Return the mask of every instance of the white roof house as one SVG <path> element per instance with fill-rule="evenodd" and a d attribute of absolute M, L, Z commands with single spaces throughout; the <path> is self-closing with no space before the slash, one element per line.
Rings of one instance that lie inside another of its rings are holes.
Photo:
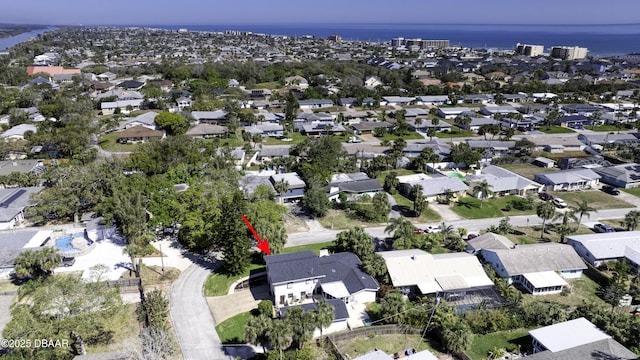
<path fill-rule="evenodd" d="M 37 129 L 35 125 L 29 124 L 21 124 L 13 127 L 4 132 L 5 133 L 0 134 L 0 138 L 7 139 L 23 139 L 26 132 L 29 131 L 36 133 Z"/>
<path fill-rule="evenodd" d="M 440 293 L 491 287 L 494 285 L 485 272 L 477 257 L 466 253 L 431 254 L 419 249 L 388 251 L 378 253 L 385 261 L 390 278 L 394 287 L 401 288 L 417 287 L 422 294 Z"/>
<path fill-rule="evenodd" d="M 548 350 L 552 352 L 556 352 L 587 344 L 594 342 L 611 338 L 611 337 L 598 328 L 584 317 L 564 322 L 529 331 L 533 344 L 534 352 L 538 352 Z"/>
<path fill-rule="evenodd" d="M 448 189 L 454 193 L 462 193 L 468 190 L 468 185 L 456 177 L 451 177 L 440 175 L 414 174 L 413 175 L 399 176 L 398 179 L 402 193 L 409 194 L 411 187 L 415 185 L 421 185 L 423 195 L 430 201 L 434 200 L 439 195 L 444 194 Z"/>
<path fill-rule="evenodd" d="M 124 129 L 136 126 L 142 126 L 154 130 L 156 129 L 155 119 L 158 113 L 151 111 L 140 115 L 133 118 L 125 122 Z"/>
<path fill-rule="evenodd" d="M 527 193 L 536 193 L 542 191 L 543 185 L 530 180 L 520 175 L 498 166 L 491 165 L 482 169 L 479 174 L 471 175 L 467 175 L 467 180 L 471 188 L 473 183 L 480 183 L 485 180 L 490 185 L 492 193 L 503 194 L 515 194 L 524 195 Z"/>
<path fill-rule="evenodd" d="M 640 263 L 638 252 L 640 252 L 640 231 L 627 231 L 623 232 L 617 232 L 567 236 L 567 244 L 571 245 L 579 255 L 594 266 L 598 266 L 608 261 L 619 260 L 626 258 L 637 268 Z"/>
<path fill-rule="evenodd" d="M 556 191 L 563 190 L 569 191 L 592 187 L 597 185 L 601 176 L 596 173 L 592 170 L 584 168 L 576 168 L 559 171 L 535 174 L 534 179 L 537 183 L 544 184 L 548 190 Z"/>

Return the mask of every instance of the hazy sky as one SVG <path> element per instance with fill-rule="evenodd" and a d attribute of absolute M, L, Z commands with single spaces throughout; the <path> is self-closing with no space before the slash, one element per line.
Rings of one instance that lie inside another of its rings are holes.
<path fill-rule="evenodd" d="M 75 25 L 124 24 L 147 25 L 152 24 L 175 25 L 256 24 L 310 23 L 361 23 L 382 22 L 498 24 L 607 24 L 640 23 L 640 0 L 457 0 L 451 1 L 433 0 L 267 0 L 43 0 L 0 0 L 0 23 L 63 24 Z"/>

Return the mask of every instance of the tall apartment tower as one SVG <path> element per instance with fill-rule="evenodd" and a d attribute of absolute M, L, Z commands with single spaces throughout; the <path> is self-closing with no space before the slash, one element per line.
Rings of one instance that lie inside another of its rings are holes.
<path fill-rule="evenodd" d="M 551 48 L 550 57 L 566 60 L 582 59 L 587 57 L 588 50 L 587 48 L 577 47 L 559 46 L 555 46 Z"/>
<path fill-rule="evenodd" d="M 544 46 L 540 45 L 535 45 L 523 44 L 517 43 L 516 48 L 516 53 L 522 55 L 534 57 L 543 55 L 544 50 Z"/>

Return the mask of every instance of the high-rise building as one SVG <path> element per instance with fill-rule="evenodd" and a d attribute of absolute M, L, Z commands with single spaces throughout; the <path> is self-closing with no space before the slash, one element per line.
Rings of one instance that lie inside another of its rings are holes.
<path fill-rule="evenodd" d="M 421 43 L 421 48 L 444 48 L 449 47 L 450 43 L 449 44 L 449 40 L 422 40 Z"/>
<path fill-rule="evenodd" d="M 397 38 L 392 38 L 391 43 L 392 46 L 395 47 L 401 46 L 405 45 L 405 40 L 403 37 L 399 37 Z"/>
<path fill-rule="evenodd" d="M 341 36 L 339 35 L 329 35 L 328 38 L 329 41 L 337 42 L 341 42 L 342 40 Z"/>
<path fill-rule="evenodd" d="M 535 45 L 523 44 L 517 43 L 516 48 L 516 53 L 517 53 L 521 55 L 530 56 L 534 57 L 543 55 L 544 50 L 544 46 L 540 45 Z"/>
<path fill-rule="evenodd" d="M 559 46 L 555 46 L 551 48 L 550 57 L 566 60 L 582 59 L 587 57 L 588 50 L 587 48 L 577 47 Z"/>

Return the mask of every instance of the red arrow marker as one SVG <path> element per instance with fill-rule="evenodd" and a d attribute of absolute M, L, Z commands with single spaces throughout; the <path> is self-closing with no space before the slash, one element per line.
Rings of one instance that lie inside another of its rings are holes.
<path fill-rule="evenodd" d="M 258 242 L 257 248 L 268 255 L 270 255 L 270 251 L 268 241 L 266 238 L 263 240 L 260 238 L 256 231 L 245 216 L 246 215 L 242 215 L 242 218 Z"/>

